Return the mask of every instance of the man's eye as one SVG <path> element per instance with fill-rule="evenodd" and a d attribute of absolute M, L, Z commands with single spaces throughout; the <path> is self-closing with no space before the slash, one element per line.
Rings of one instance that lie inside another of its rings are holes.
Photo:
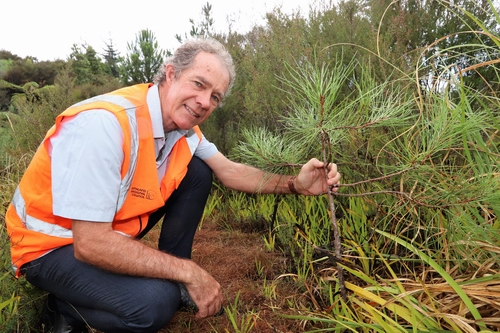
<path fill-rule="evenodd" d="M 194 81 L 196 86 L 199 87 L 203 86 L 202 85 L 199 81 Z"/>
<path fill-rule="evenodd" d="M 217 103 L 219 103 L 220 100 L 218 96 L 214 95 L 212 95 L 212 99 Z"/>

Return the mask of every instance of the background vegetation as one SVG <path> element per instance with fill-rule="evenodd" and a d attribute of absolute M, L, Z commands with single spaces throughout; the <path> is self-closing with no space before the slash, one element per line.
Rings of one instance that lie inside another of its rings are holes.
<path fill-rule="evenodd" d="M 344 179 L 339 193 L 323 197 L 250 196 L 216 187 L 205 214 L 227 228 L 239 223 L 265 223 L 263 240 L 269 251 L 279 251 L 289 258 L 287 272 L 263 285 L 268 302 L 287 319 L 303 322 L 303 331 L 409 332 L 471 332 L 500 331 L 499 222 L 500 203 L 499 176 L 499 25 L 498 4 L 493 1 L 353 0 L 335 2 L 315 2 L 307 16 L 298 12 L 287 16 L 277 8 L 267 14 L 266 23 L 244 34 L 213 31 L 209 3 L 203 9 L 200 23 L 193 21 L 192 31 L 178 36 L 179 41 L 191 35 L 211 35 L 226 45 L 236 61 L 238 80 L 226 104 L 203 125 L 204 134 L 228 156 L 276 172 L 297 172 L 301 163 L 314 156 L 338 163 Z M 0 52 L 0 194 L 1 242 L 5 250 L 8 246 L 3 217 L 16 186 L 33 153 L 57 114 L 73 103 L 127 84 L 148 81 L 158 59 L 169 53 L 160 49 L 152 31 L 140 31 L 124 57 L 119 56 L 110 41 L 101 56 L 90 45 L 75 45 L 67 61 L 39 62 L 33 57 L 22 59 L 5 50 Z M 8 251 L 3 251 L 4 272 L 1 276 L 0 325 L 1 331 L 27 331 L 36 322 L 40 296 L 25 283 L 12 278 Z M 230 308 L 234 331 L 252 331 L 251 319 L 257 316 Z M 280 284 L 293 284 L 297 293 L 293 296 L 276 293 Z M 341 251 L 334 246 L 336 236 L 341 240 Z"/>

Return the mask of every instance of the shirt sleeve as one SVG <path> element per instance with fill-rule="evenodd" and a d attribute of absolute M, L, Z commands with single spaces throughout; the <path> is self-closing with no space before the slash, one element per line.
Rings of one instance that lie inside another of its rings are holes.
<path fill-rule="evenodd" d="M 122 149 L 123 141 L 123 134 L 119 122 L 113 114 L 105 110 L 92 110 L 83 112 L 75 116 L 66 118 L 62 121 L 60 131 L 50 139 L 51 146 L 48 151 L 51 155 L 52 177 L 53 211 L 55 215 L 67 218 L 97 222 L 112 222 L 116 211 L 121 179 L 121 167 L 124 157 Z"/>
<path fill-rule="evenodd" d="M 207 159 L 211 157 L 217 153 L 218 151 L 217 147 L 212 142 L 208 141 L 204 135 L 202 135 L 202 139 L 200 143 L 195 152 L 195 156 L 196 156 L 203 160 Z"/>

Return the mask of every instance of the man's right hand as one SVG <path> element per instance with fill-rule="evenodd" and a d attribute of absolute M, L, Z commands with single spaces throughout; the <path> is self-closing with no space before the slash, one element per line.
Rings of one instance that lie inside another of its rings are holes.
<path fill-rule="evenodd" d="M 191 297 L 198 307 L 199 310 L 196 315 L 196 318 L 203 318 L 217 314 L 223 306 L 223 294 L 219 283 L 205 270 L 193 263 L 194 270 L 190 281 L 184 283 Z"/>

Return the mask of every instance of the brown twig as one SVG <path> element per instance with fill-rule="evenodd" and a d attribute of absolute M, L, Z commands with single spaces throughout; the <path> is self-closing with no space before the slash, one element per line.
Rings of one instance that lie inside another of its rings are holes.
<path fill-rule="evenodd" d="M 354 183 L 344 184 L 338 184 L 337 188 L 338 187 L 352 187 L 367 183 L 378 181 L 396 176 L 404 173 L 413 169 L 415 169 L 415 167 L 411 167 L 388 175 L 380 176 L 382 177 L 372 178 Z"/>
<path fill-rule="evenodd" d="M 347 302 L 347 292 L 344 281 L 344 272 L 343 268 L 340 263 L 342 260 L 342 255 L 343 253 L 338 225 L 335 213 L 336 211 L 333 195 L 331 194 L 332 190 L 328 192 L 329 208 L 331 213 L 332 225 L 334 240 L 335 256 L 337 260 L 337 267 L 339 288 L 341 297 L 344 302 Z M 329 137 L 327 133 L 323 131 L 321 135 L 322 155 L 324 164 L 325 177 L 327 179 L 329 162 L 331 157 L 329 151 L 330 151 L 331 143 Z M 324 96 L 321 96 L 320 103 L 320 115 L 323 116 L 324 112 Z"/>
<path fill-rule="evenodd" d="M 457 203 L 459 204 L 455 204 L 448 202 L 444 202 L 441 204 L 436 204 L 434 205 L 425 203 L 414 198 L 406 192 L 385 190 L 352 194 L 348 193 L 343 193 L 335 192 L 330 190 L 329 193 L 334 196 L 355 197 L 362 197 L 372 195 L 383 194 L 396 195 L 402 196 L 414 203 L 420 206 L 430 208 L 440 208 L 456 206 L 463 204 L 463 202 Z"/>

